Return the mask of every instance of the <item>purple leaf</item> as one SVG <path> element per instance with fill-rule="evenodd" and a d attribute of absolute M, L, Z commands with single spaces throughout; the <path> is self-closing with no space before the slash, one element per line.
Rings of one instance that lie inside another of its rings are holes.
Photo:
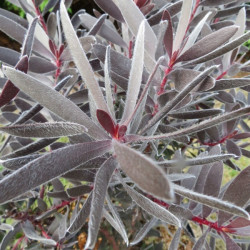
<path fill-rule="evenodd" d="M 250 189 L 249 180 L 248 182 L 250 175 L 250 167 L 248 167 L 243 170 L 239 174 L 229 185 L 224 194 L 222 198 L 223 200 L 231 202 L 238 206 L 245 206 L 248 201 L 250 197 Z M 218 224 L 221 225 L 227 221 L 232 217 L 232 215 L 224 212 L 220 211 L 218 215 Z M 242 187 L 242 183 L 245 183 L 244 188 Z"/>
<path fill-rule="evenodd" d="M 104 21 L 99 30 L 98 35 L 99 35 L 111 42 L 120 46 L 124 48 L 127 48 L 127 45 L 122 38 L 115 29 L 111 28 L 110 25 L 106 24 L 105 21 L 106 20 L 102 20 Z M 95 26 L 99 20 L 94 17 L 86 13 L 79 15 L 79 17 L 81 21 L 81 23 L 85 28 L 89 29 L 89 33 L 87 34 L 91 35 L 94 30 L 92 30 L 99 27 L 97 26 L 96 28 Z"/>
<path fill-rule="evenodd" d="M 97 108 L 96 115 L 98 120 L 102 127 L 113 137 L 117 136 L 116 135 L 116 125 L 113 120 L 108 113 L 102 110 L 98 109 Z"/>
<path fill-rule="evenodd" d="M 243 249 L 232 240 L 234 239 L 232 239 L 225 233 L 223 233 L 223 236 L 225 240 L 226 244 L 226 249 L 229 250 L 241 250 Z"/>
<path fill-rule="evenodd" d="M 146 157 L 142 154 L 132 149 L 125 145 L 113 140 L 113 144 L 118 163 L 119 163 L 122 170 L 139 186 L 142 190 L 151 194 L 161 199 L 168 200 L 173 198 L 172 187 L 163 170 L 154 163 L 151 159 Z M 152 178 L 148 178 L 149 175 Z"/>
<path fill-rule="evenodd" d="M 223 173 L 223 164 L 221 161 L 214 164 L 210 168 L 205 181 L 204 186 L 203 192 L 204 194 L 216 197 L 218 197 L 220 190 Z M 203 218 L 206 218 L 211 212 L 212 210 L 213 209 L 205 206 L 203 206 L 203 210 L 202 214 Z"/>
<path fill-rule="evenodd" d="M 135 190 L 124 183 L 122 183 L 125 189 L 134 202 L 143 209 L 150 214 L 159 219 L 169 224 L 171 224 L 181 227 L 181 223 L 179 219 L 174 215 L 164 208 L 156 203 L 153 202 L 149 199 L 136 191 Z"/>
<path fill-rule="evenodd" d="M 105 141 L 89 142 L 74 145 L 62 148 L 45 155 L 27 164 L 13 173 L 9 175 L 0 181 L 0 187 L 2 191 L 0 195 L 0 203 L 4 203 L 28 191 L 61 175 L 76 167 L 85 162 L 102 155 L 106 152 L 110 150 L 110 139 Z"/>
<path fill-rule="evenodd" d="M 82 134 L 86 132 L 87 131 L 85 127 L 81 125 L 74 123 L 61 122 L 57 122 L 55 123 L 37 123 L 31 124 L 17 125 L 5 127 L 1 127 L 0 130 L 7 133 L 15 136 L 26 137 L 48 138 L 54 138 L 62 136 L 70 136 Z"/>
<path fill-rule="evenodd" d="M 177 113 L 173 112 L 169 113 L 169 117 L 170 116 L 177 119 L 198 119 L 207 118 L 211 116 L 217 115 L 222 113 L 224 111 L 221 109 L 205 109 L 203 110 L 195 110 L 191 111 L 175 112 Z"/>
<path fill-rule="evenodd" d="M 117 165 L 113 158 L 111 157 L 105 162 L 103 164 L 98 171 L 96 175 L 93 192 L 91 204 L 91 208 L 90 213 L 88 227 L 88 236 L 85 248 L 87 249 L 90 248 L 94 248 L 98 234 L 99 229 L 102 217 L 102 210 L 104 206 L 104 204 L 106 193 L 108 188 L 109 182 L 115 169 Z"/>
<path fill-rule="evenodd" d="M 81 209 L 73 221 L 68 229 L 68 232 L 72 234 L 80 230 L 83 225 L 84 225 L 86 220 L 89 216 L 91 205 L 92 196 L 92 192 L 91 192 L 85 201 Z"/>
<path fill-rule="evenodd" d="M 12 100 L 14 98 L 15 98 L 19 91 L 19 87 L 18 89 L 9 79 L 5 84 L 3 88 L 2 92 L 0 96 L 0 107 L 4 106 L 6 104 Z M 15 68 L 16 69 L 24 72 L 27 73 L 28 69 L 28 58 L 29 57 L 25 56 L 20 59 L 20 60 L 17 64 Z"/>
<path fill-rule="evenodd" d="M 99 7 L 111 16 L 115 18 L 116 20 L 120 22 L 124 22 L 124 19 L 120 11 L 117 6 L 116 6 L 112 0 L 94 0 Z"/>
<path fill-rule="evenodd" d="M 175 192 L 176 193 L 189 199 L 203 204 L 209 206 L 209 207 L 225 211 L 232 214 L 240 216 L 245 218 L 249 218 L 249 215 L 247 211 L 246 211 L 242 208 L 232 203 L 221 200 L 212 196 L 210 196 L 198 193 L 183 187 L 174 184 L 174 188 Z M 219 213 L 221 212 L 220 210 Z"/>
<path fill-rule="evenodd" d="M 227 140 L 226 142 L 226 146 L 228 153 L 230 153 L 234 154 L 238 157 L 240 157 L 242 155 L 240 147 L 235 143 L 231 140 Z"/>
<path fill-rule="evenodd" d="M 203 56 L 206 55 L 211 52 L 215 49 L 222 45 L 226 42 L 237 32 L 238 28 L 237 26 L 230 26 L 221 29 L 212 33 L 211 34 L 206 36 L 197 42 L 189 49 L 180 56 L 177 60 L 178 62 L 183 61 L 189 61 Z"/>
<path fill-rule="evenodd" d="M 77 67 L 95 103 L 98 109 L 101 109 L 107 112 L 108 112 L 108 109 L 102 93 L 101 90 L 90 65 L 87 57 L 81 45 L 73 27 L 69 18 L 64 2 L 61 2 L 60 7 L 61 19 L 63 28 L 68 45 L 75 64 Z"/>
<path fill-rule="evenodd" d="M 89 135 L 98 138 L 102 139 L 107 137 L 103 131 L 83 112 L 75 105 L 69 100 L 55 90 L 48 86 L 38 81 L 34 78 L 21 72 L 8 67 L 4 67 L 4 72 L 9 78 L 18 87 L 24 92 L 43 106 L 47 108 L 51 111 L 65 120 L 80 124 L 86 127 L 88 130 Z M 61 107 L 65 107 L 62 109 Z"/>
<path fill-rule="evenodd" d="M 21 226 L 24 233 L 27 238 L 33 240 L 38 241 L 42 243 L 47 245 L 56 246 L 57 244 L 57 242 L 52 239 L 48 239 L 44 237 L 39 236 L 36 232 L 34 227 L 30 221 L 29 220 L 25 220 L 27 221 L 21 223 Z"/>
<path fill-rule="evenodd" d="M 197 71 L 189 69 L 176 69 L 169 75 L 169 79 L 173 81 L 175 85 L 175 89 L 178 91 L 182 91 L 189 83 L 190 82 L 201 73 L 198 71 Z M 215 81 L 215 79 L 209 76 L 207 76 L 202 83 L 198 84 L 192 91 L 193 92 L 200 92 L 209 90 L 214 87 Z"/>
<path fill-rule="evenodd" d="M 170 59 L 172 55 L 173 43 L 173 30 L 171 17 L 168 11 L 166 9 L 163 13 L 162 18 L 162 20 L 167 20 L 168 22 L 168 26 L 165 33 L 163 43 L 164 41 L 164 47 L 167 52 Z"/>

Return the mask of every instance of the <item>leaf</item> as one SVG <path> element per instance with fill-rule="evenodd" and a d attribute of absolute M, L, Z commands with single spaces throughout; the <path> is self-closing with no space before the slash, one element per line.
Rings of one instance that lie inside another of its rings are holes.
<path fill-rule="evenodd" d="M 151 219 L 143 225 L 143 226 L 137 233 L 133 240 L 133 241 L 130 242 L 130 246 L 132 246 L 136 245 L 141 241 L 144 239 L 147 234 L 152 228 L 156 224 L 157 220 L 154 216 L 152 219 Z"/>
<path fill-rule="evenodd" d="M 4 106 L 6 104 L 12 100 L 14 98 L 15 98 L 19 91 L 19 87 L 18 89 L 9 79 L 5 84 L 1 93 L 0 98 L 0 107 Z M 21 58 L 15 67 L 17 69 L 26 73 L 27 73 L 28 69 L 28 58 L 29 57 L 25 56 Z"/>
<path fill-rule="evenodd" d="M 115 136 L 116 132 L 116 125 L 113 120 L 110 116 L 109 114 L 102 110 L 98 109 L 97 110 L 96 115 L 99 122 L 104 129 L 113 137 Z"/>
<path fill-rule="evenodd" d="M 105 23 L 105 20 L 103 20 L 103 24 L 100 27 L 98 34 L 99 35 L 108 41 L 110 41 L 110 42 L 118 45 L 124 48 L 127 48 L 127 45 L 122 38 L 114 28 L 109 24 L 108 23 L 108 19 Z M 83 26 L 89 30 L 88 36 L 89 35 L 94 34 L 94 29 L 98 29 L 98 23 L 98 19 L 92 16 L 87 13 L 83 13 L 85 14 L 80 14 L 79 17 Z M 102 22 L 100 18 L 99 21 L 100 22 Z"/>
<path fill-rule="evenodd" d="M 196 24 L 193 30 L 188 37 L 187 41 L 184 46 L 182 50 L 181 51 L 181 55 L 187 51 L 195 42 L 199 35 L 204 25 L 208 18 L 212 13 L 210 10 L 201 20 L 198 24 Z"/>
<path fill-rule="evenodd" d="M 4 67 L 4 72 L 13 83 L 20 89 L 27 94 L 33 99 L 57 115 L 65 120 L 80 124 L 84 126 L 88 129 L 88 133 L 89 135 L 99 139 L 104 138 L 108 138 L 93 121 L 79 108 L 70 101 L 56 91 L 42 83 L 36 80 L 36 79 L 21 72 L 8 67 Z M 61 107 L 65 107 L 62 109 Z"/>
<path fill-rule="evenodd" d="M 217 115 L 222 113 L 224 111 L 221 109 L 206 109 L 202 110 L 195 110 L 191 111 L 177 112 L 173 112 L 169 113 L 169 117 L 170 116 L 177 119 L 200 119 L 205 118 L 211 116 Z"/>
<path fill-rule="evenodd" d="M 95 78 L 94 73 L 89 63 L 85 53 L 83 50 L 71 23 L 68 15 L 67 11 L 63 2 L 61 2 L 60 7 L 61 19 L 63 28 L 68 45 L 70 49 L 71 54 L 78 69 L 90 93 L 93 98 L 98 109 L 101 109 L 107 112 L 108 112 L 107 106 L 100 88 L 98 83 Z"/>
<path fill-rule="evenodd" d="M 29 26 L 29 30 L 28 28 L 27 33 L 25 36 L 24 42 L 23 43 L 22 52 L 22 56 L 23 56 L 27 55 L 29 59 L 30 58 L 32 51 L 34 41 L 35 31 L 36 25 L 38 21 L 38 18 L 34 18 L 31 22 Z"/>
<path fill-rule="evenodd" d="M 223 174 L 223 164 L 220 160 L 220 162 L 213 164 L 210 169 L 208 173 L 204 184 L 203 193 L 206 195 L 215 196 L 213 197 L 218 197 L 220 190 Z M 202 214 L 203 218 L 206 218 L 212 212 L 212 208 L 211 208 L 204 206 L 203 205 L 203 210 Z"/>
<path fill-rule="evenodd" d="M 80 230 L 83 225 L 84 225 L 86 220 L 89 216 L 91 204 L 92 196 L 92 192 L 91 192 L 85 201 L 81 209 L 75 218 L 70 226 L 67 231 L 71 234 L 72 234 Z"/>
<path fill-rule="evenodd" d="M 98 171 L 96 175 L 93 192 L 89 219 L 88 228 L 88 236 L 87 241 L 85 247 L 86 249 L 90 248 L 90 249 L 94 248 L 98 234 L 99 229 L 102 217 L 102 210 L 104 206 L 104 202 L 110 179 L 116 167 L 116 163 L 112 157 L 105 161 Z"/>
<path fill-rule="evenodd" d="M 241 171 L 238 176 L 236 176 L 234 180 L 230 183 L 225 192 L 222 198 L 222 199 L 233 203 L 238 206 L 245 206 L 249 199 L 250 191 L 249 179 L 250 173 L 250 168 L 248 165 L 248 167 Z M 218 215 L 218 224 L 221 225 L 227 221 L 232 217 L 232 215 L 224 212 L 220 211 Z M 244 188 L 242 187 L 242 183 L 244 183 Z"/>
<path fill-rule="evenodd" d="M 213 155 L 198 157 L 190 159 L 185 159 L 185 161 L 181 160 L 173 160 L 163 161 L 159 162 L 160 165 L 164 165 L 166 167 L 172 167 L 176 166 L 180 164 L 184 164 L 186 166 L 196 166 L 200 165 L 209 164 L 218 161 L 222 161 L 236 156 L 233 154 L 221 154 L 223 155 L 217 154 L 219 155 Z"/>
<path fill-rule="evenodd" d="M 181 45 L 184 39 L 188 25 L 191 16 L 192 4 L 193 0 L 185 0 L 182 5 L 181 14 L 179 20 L 178 25 L 175 36 L 173 44 L 173 52 L 178 51 L 181 47 Z"/>
<path fill-rule="evenodd" d="M 204 243 L 205 245 L 207 235 L 210 230 L 210 228 L 208 228 L 196 242 L 193 247 L 193 250 L 198 250 L 203 249 Z"/>
<path fill-rule="evenodd" d="M 56 65 L 52 63 L 46 59 L 42 58 L 43 57 L 31 56 L 29 60 L 29 71 L 36 73 L 42 73 L 40 74 L 46 73 L 53 72 L 57 69 Z"/>
<path fill-rule="evenodd" d="M 172 22 L 170 14 L 166 9 L 163 13 L 162 18 L 162 20 L 166 20 L 168 21 L 168 25 L 166 30 L 165 33 L 163 40 L 165 49 L 168 54 L 169 58 L 171 58 L 173 49 L 173 31 Z"/>
<path fill-rule="evenodd" d="M 109 197 L 107 193 L 106 195 L 106 200 L 111 213 L 112 213 L 113 216 L 115 221 L 116 221 L 117 225 L 119 229 L 119 231 L 118 231 L 122 237 L 127 246 L 129 245 L 128 237 L 126 232 L 125 227 L 119 215 L 119 214 L 116 209 L 113 205 L 112 202 Z"/>
<path fill-rule="evenodd" d="M 216 6 L 226 4 L 228 4 L 232 2 L 234 2 L 237 0 L 216 0 L 218 1 L 210 0 L 206 0 L 201 3 L 203 6 Z"/>
<path fill-rule="evenodd" d="M 6 168 L 10 170 L 16 170 L 20 168 L 31 161 L 38 158 L 41 155 L 37 154 L 33 154 L 35 155 L 29 154 L 31 155 L 19 157 L 12 159 L 4 160 L 0 160 L 0 164 L 4 166 Z"/>
<path fill-rule="evenodd" d="M 27 164 L 13 173 L 9 175 L 0 181 L 0 187 L 2 191 L 0 195 L 0 203 L 4 203 L 7 201 L 17 197 L 34 188 L 55 178 L 92 159 L 102 155 L 106 152 L 110 150 L 110 139 L 105 141 L 101 141 L 82 143 L 62 148 L 45 155 Z"/>
<path fill-rule="evenodd" d="M 210 207 L 225 211 L 231 214 L 237 215 L 245 218 L 249 218 L 248 212 L 244 210 L 244 209 L 229 202 L 210 196 L 198 193 L 180 186 L 174 184 L 174 189 L 176 193 L 194 201 L 201 203 Z M 220 210 L 219 213 L 221 212 Z"/>
<path fill-rule="evenodd" d="M 27 34 L 27 29 L 15 21 L 0 15 L 0 30 L 15 40 L 21 44 L 23 43 L 25 36 L 26 32 Z M 46 57 L 50 59 L 53 59 L 53 55 L 52 54 L 39 40 L 35 38 L 33 49 L 33 50 L 37 52 L 41 55 Z"/>
<path fill-rule="evenodd" d="M 177 91 L 181 91 L 193 80 L 198 76 L 201 72 L 189 69 L 185 69 L 181 68 L 183 69 L 177 69 L 173 71 L 169 74 L 168 78 L 174 82 L 175 88 Z M 209 90 L 214 87 L 215 83 L 215 79 L 209 76 L 207 76 L 202 83 L 198 84 L 192 91 L 193 92 L 201 92 Z"/>
<path fill-rule="evenodd" d="M 82 134 L 88 131 L 86 129 L 84 126 L 75 123 L 61 122 L 54 122 L 48 123 L 50 122 L 46 123 L 39 123 L 31 124 L 17 125 L 5 127 L 0 127 L 0 131 L 2 131 L 15 136 L 26 137 L 48 138 L 54 138 L 62 136 L 70 136 Z"/>
<path fill-rule="evenodd" d="M 2 62 L 9 65 L 14 66 L 18 63 L 20 57 L 20 53 L 14 50 L 8 48 L 2 47 L 0 47 L 0 58 L 1 62 Z"/>
<path fill-rule="evenodd" d="M 181 234 L 181 228 L 178 228 L 174 235 L 174 236 L 171 241 L 169 248 L 169 250 L 177 250 L 179 245 Z"/>
<path fill-rule="evenodd" d="M 0 250 L 4 250 L 7 249 L 9 242 L 14 238 L 16 234 L 22 231 L 21 228 L 21 223 L 19 222 L 17 222 L 16 225 L 15 225 L 13 230 L 11 230 L 6 234 L 5 235 L 2 240 L 0 246 Z"/>
<path fill-rule="evenodd" d="M 111 62 L 110 61 L 110 46 L 107 46 L 105 57 L 104 71 L 105 73 L 105 84 L 106 98 L 108 107 L 113 119 L 115 119 L 114 103 L 113 102 L 114 99 L 113 98 L 111 86 L 110 71 Z"/>
<path fill-rule="evenodd" d="M 146 131 L 154 125 L 170 112 L 179 102 L 183 100 L 183 98 L 189 94 L 197 85 L 198 84 L 204 80 L 207 76 L 217 68 L 216 66 L 212 66 L 201 73 L 196 77 L 179 93 L 168 103 L 151 119 L 146 127 L 144 127 L 140 133 L 144 133 Z"/>
<path fill-rule="evenodd" d="M 85 194 L 90 193 L 90 192 L 92 189 L 92 187 L 87 185 L 80 185 L 78 186 L 77 186 L 70 188 L 67 189 L 66 192 L 68 195 L 68 196 L 73 197 L 79 197 Z"/>
<path fill-rule="evenodd" d="M 226 146 L 228 153 L 230 153 L 234 154 L 238 157 L 240 157 L 242 155 L 240 147 L 234 142 L 233 141 L 228 139 L 226 142 Z"/>
<path fill-rule="evenodd" d="M 149 158 L 147 158 L 142 154 L 132 149 L 125 145 L 113 140 L 113 145 L 117 160 L 121 168 L 142 190 L 155 196 L 165 200 L 169 200 L 173 198 L 172 188 L 170 182 L 167 178 L 163 170 L 159 167 Z M 148 178 L 149 175 L 152 178 Z"/>
<path fill-rule="evenodd" d="M 134 36 L 137 36 L 138 31 L 140 26 L 143 20 L 145 23 L 145 49 L 151 58 L 154 58 L 156 49 L 157 41 L 157 39 L 154 32 L 146 20 L 144 16 L 140 10 L 136 5 L 134 1 L 115 0 L 115 3 L 120 10 L 127 24 L 131 31 Z"/>
<path fill-rule="evenodd" d="M 237 32 L 238 28 L 237 26 L 230 26 L 221 29 L 210 34 L 206 36 L 197 42 L 189 49 L 180 56 L 177 60 L 177 62 L 184 61 L 190 61 L 208 54 L 216 49 L 227 41 Z"/>
<path fill-rule="evenodd" d="M 234 239 L 232 239 L 225 233 L 223 233 L 223 236 L 225 240 L 226 244 L 226 249 L 229 250 L 241 250 L 242 248 L 237 244 L 232 240 Z"/>
<path fill-rule="evenodd" d="M 140 206 L 140 207 L 151 215 L 169 224 L 176 225 L 174 226 L 181 227 L 181 223 L 179 219 L 163 207 L 151 201 L 151 200 L 144 196 L 139 193 L 127 185 L 123 182 L 122 184 L 129 195 L 138 206 Z"/>
<path fill-rule="evenodd" d="M 249 86 L 250 84 L 250 79 L 238 78 L 236 79 L 225 79 L 217 80 L 214 87 L 208 90 L 209 91 L 218 91 L 223 90 L 236 88 L 241 87 Z"/>
<path fill-rule="evenodd" d="M 106 13 L 107 13 L 111 16 L 115 18 L 116 20 L 120 22 L 124 22 L 124 19 L 120 11 L 112 0 L 94 0 L 99 7 Z"/>
<path fill-rule="evenodd" d="M 36 232 L 34 227 L 30 221 L 29 220 L 25 220 L 27 221 L 21 223 L 21 226 L 23 231 L 25 235 L 28 239 L 35 240 L 47 245 L 56 246 L 57 244 L 57 242 L 52 239 L 48 239 L 44 237 L 39 236 Z"/>
<path fill-rule="evenodd" d="M 134 50 L 131 69 L 129 79 L 128 87 L 123 115 L 121 121 L 122 124 L 127 125 L 128 119 L 135 108 L 137 99 L 138 97 L 141 84 L 141 80 L 143 71 L 144 53 L 144 46 L 145 24 L 143 21 L 140 25 L 137 35 Z"/>
<path fill-rule="evenodd" d="M 248 32 L 243 35 L 237 38 L 232 41 L 230 41 L 224 45 L 220 47 L 215 49 L 211 52 L 189 62 L 182 65 L 185 66 L 192 65 L 202 63 L 216 58 L 236 48 L 242 44 L 249 39 L 250 39 L 250 32 Z M 190 49 L 192 49 L 191 47 Z"/>
<path fill-rule="evenodd" d="M 181 129 L 175 132 L 160 135 L 152 136 L 140 136 L 133 139 L 136 141 L 147 141 L 163 139 L 171 139 L 181 136 L 187 135 L 201 131 L 219 124 L 225 122 L 236 119 L 237 118 L 245 115 L 249 113 L 250 111 L 250 107 L 246 107 L 218 116 L 204 121 L 198 124 L 196 124 L 190 127 Z"/>

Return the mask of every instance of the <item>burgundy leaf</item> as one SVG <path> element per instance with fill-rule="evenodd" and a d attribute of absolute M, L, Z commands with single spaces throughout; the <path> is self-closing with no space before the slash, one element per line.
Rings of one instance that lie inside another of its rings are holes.
<path fill-rule="evenodd" d="M 165 33 L 164 38 L 164 45 L 170 59 L 172 55 L 173 43 L 173 30 L 171 17 L 168 11 L 166 9 L 163 13 L 162 20 L 167 20 L 168 22 L 168 26 Z"/>
<path fill-rule="evenodd" d="M 123 125 L 119 127 L 118 130 L 118 138 L 122 138 L 125 134 L 127 130 L 127 126 Z"/>
<path fill-rule="evenodd" d="M 102 110 L 98 109 L 97 110 L 96 112 L 97 118 L 102 127 L 113 137 L 115 136 L 116 132 L 116 126 L 113 120 L 108 113 Z"/>
<path fill-rule="evenodd" d="M 0 97 L 0 107 L 4 106 L 6 104 L 12 100 L 18 94 L 19 90 L 9 79 L 5 84 L 1 94 Z M 16 69 L 23 72 L 27 73 L 28 69 L 28 58 L 29 57 L 25 56 L 20 59 L 20 60 L 17 64 L 15 68 Z"/>

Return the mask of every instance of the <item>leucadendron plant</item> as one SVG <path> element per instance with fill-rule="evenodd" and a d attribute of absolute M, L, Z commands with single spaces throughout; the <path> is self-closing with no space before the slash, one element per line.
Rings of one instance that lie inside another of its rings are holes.
<path fill-rule="evenodd" d="M 249 7 L 244 0 L 187 0 L 183 1 L 123 0 L 94 0 L 105 13 L 94 10 L 94 17 L 81 10 L 70 19 L 67 10 L 72 1 L 49 0 L 42 13 L 39 7 L 42 1 L 11 0 L 10 2 L 22 8 L 26 14 L 26 20 L 0 8 L 0 30 L 21 44 L 20 52 L 0 47 L 0 58 L 2 62 L 0 83 L 2 90 L 0 98 L 1 114 L 1 142 L 0 219 L 1 249 L 9 248 L 50 249 L 95 249 L 99 247 L 105 250 L 110 244 L 112 249 L 121 249 L 136 246 L 142 249 L 147 246 L 143 239 L 154 231 L 157 225 L 173 225 L 175 229 L 170 232 L 172 239 L 167 246 L 160 242 L 153 244 L 161 248 L 176 249 L 182 244 L 181 235 L 185 232 L 194 249 L 215 249 L 215 243 L 219 240 L 226 249 L 246 249 L 249 244 L 250 226 L 249 216 L 250 182 L 250 166 L 243 170 L 232 160 L 250 156 L 249 143 L 250 131 L 249 123 L 250 105 L 250 80 L 248 76 L 237 78 L 237 73 L 250 72 L 249 61 L 244 60 L 247 49 L 242 44 L 250 39 L 249 24 Z M 238 175 L 222 185 L 224 164 L 238 171 Z"/>

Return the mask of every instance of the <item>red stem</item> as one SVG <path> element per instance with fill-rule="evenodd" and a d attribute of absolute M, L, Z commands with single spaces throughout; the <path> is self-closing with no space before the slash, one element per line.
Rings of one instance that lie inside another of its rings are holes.
<path fill-rule="evenodd" d="M 43 28 L 46 33 L 47 35 L 48 33 L 48 32 L 46 24 L 42 15 L 38 6 L 37 7 L 34 0 L 32 0 L 33 4 L 35 8 L 36 13 Z"/>
<path fill-rule="evenodd" d="M 24 235 L 22 236 L 21 236 L 13 247 L 13 250 L 17 250 L 19 246 L 19 244 L 20 246 L 22 242 L 25 237 L 25 235 Z"/>

